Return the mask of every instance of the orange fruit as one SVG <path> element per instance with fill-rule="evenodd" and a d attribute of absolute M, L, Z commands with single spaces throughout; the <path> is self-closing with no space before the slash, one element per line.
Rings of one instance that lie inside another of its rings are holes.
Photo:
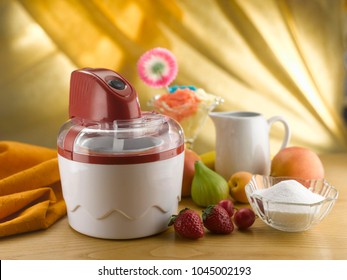
<path fill-rule="evenodd" d="M 184 170 L 183 174 L 182 191 L 182 197 L 186 197 L 191 195 L 191 187 L 193 179 L 195 172 L 195 162 L 199 160 L 200 160 L 200 156 L 195 152 L 194 151 L 189 149 L 185 149 Z"/>
<path fill-rule="evenodd" d="M 324 178 L 324 167 L 318 155 L 313 151 L 307 148 L 303 147 L 298 147 L 295 146 L 291 147 L 287 147 L 279 151 L 272 160 L 271 166 L 271 170 L 270 175 L 274 177 L 295 177 L 305 179 L 320 179 Z"/>
<path fill-rule="evenodd" d="M 232 198 L 238 202 L 244 203 L 248 203 L 248 201 L 247 196 L 245 191 L 245 187 L 252 177 L 252 173 L 244 171 L 241 171 L 234 173 L 230 178 L 228 182 L 229 187 Z"/>

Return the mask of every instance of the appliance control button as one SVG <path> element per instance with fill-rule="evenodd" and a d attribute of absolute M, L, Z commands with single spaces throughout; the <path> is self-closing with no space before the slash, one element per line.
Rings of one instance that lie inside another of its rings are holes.
<path fill-rule="evenodd" d="M 118 79 L 112 79 L 114 80 L 110 80 L 108 83 L 110 86 L 118 90 L 124 90 L 126 85 L 122 80 Z"/>

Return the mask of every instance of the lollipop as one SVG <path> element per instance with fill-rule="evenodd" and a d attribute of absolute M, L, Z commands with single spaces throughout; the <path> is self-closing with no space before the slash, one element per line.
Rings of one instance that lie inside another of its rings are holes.
<path fill-rule="evenodd" d="M 148 51 L 141 56 L 137 64 L 137 67 L 140 78 L 148 85 L 155 88 L 166 88 L 166 93 L 158 94 L 151 98 L 147 104 L 159 113 L 164 114 L 178 121 L 184 132 L 186 147 L 191 149 L 194 141 L 204 124 L 209 112 L 213 110 L 218 104 L 222 102 L 222 99 L 206 92 L 202 89 L 192 85 L 186 86 L 179 85 L 169 86 L 171 82 L 175 79 L 178 71 L 175 57 L 169 50 L 162 48 L 155 48 Z"/>
<path fill-rule="evenodd" d="M 166 87 L 175 79 L 178 71 L 177 63 L 175 57 L 171 52 L 166 49 L 158 47 L 150 50 L 143 54 L 140 58 L 137 64 L 137 67 L 140 78 L 148 85 L 155 88 Z"/>

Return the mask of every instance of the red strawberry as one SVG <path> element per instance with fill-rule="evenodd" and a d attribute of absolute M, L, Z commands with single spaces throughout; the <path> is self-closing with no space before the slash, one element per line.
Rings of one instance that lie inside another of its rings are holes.
<path fill-rule="evenodd" d="M 204 226 L 209 230 L 214 233 L 227 234 L 231 233 L 234 229 L 234 226 L 228 213 L 222 206 L 218 205 L 210 205 L 205 209 L 203 210 L 202 217 Z"/>
<path fill-rule="evenodd" d="M 203 224 L 199 215 L 194 211 L 189 209 L 190 208 L 186 208 L 182 210 L 181 210 L 178 215 L 172 215 L 172 216 L 169 222 L 169 226 L 174 225 L 174 230 L 175 228 L 176 233 L 182 237 L 193 239 L 197 239 L 203 237 L 204 233 L 204 229 Z"/>

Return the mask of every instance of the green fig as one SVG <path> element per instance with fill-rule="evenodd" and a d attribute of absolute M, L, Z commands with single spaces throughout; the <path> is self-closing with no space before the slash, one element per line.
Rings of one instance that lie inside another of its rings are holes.
<path fill-rule="evenodd" d="M 206 166 L 202 161 L 195 161 L 195 172 L 192 183 L 191 192 L 191 196 L 193 201 L 199 206 L 206 207 L 212 204 L 216 204 L 220 201 L 229 197 L 229 189 L 227 181 L 220 175 Z"/>

